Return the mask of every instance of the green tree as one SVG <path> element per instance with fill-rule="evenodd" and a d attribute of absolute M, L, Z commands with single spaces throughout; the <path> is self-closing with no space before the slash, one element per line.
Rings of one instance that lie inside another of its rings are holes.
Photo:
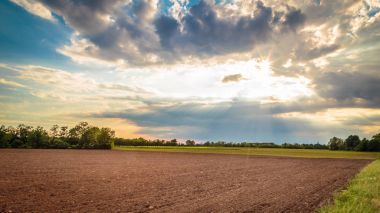
<path fill-rule="evenodd" d="M 59 126 L 57 125 L 53 125 L 53 127 L 51 127 L 50 132 L 51 132 L 51 136 L 54 138 L 57 138 L 59 135 Z"/>
<path fill-rule="evenodd" d="M 49 136 L 46 130 L 42 129 L 44 128 L 39 126 L 36 128 L 31 130 L 29 133 L 28 139 L 30 144 L 32 148 L 46 148 L 48 145 L 49 140 Z"/>
<path fill-rule="evenodd" d="M 81 141 L 81 139 L 83 135 L 87 130 L 89 127 L 88 123 L 86 122 L 81 122 L 74 127 L 69 130 L 68 135 L 68 143 L 75 148 L 76 147 L 78 146 L 79 148 L 82 146 Z"/>
<path fill-rule="evenodd" d="M 62 126 L 60 129 L 59 136 L 61 139 L 68 137 L 68 127 L 66 126 Z"/>
<path fill-rule="evenodd" d="M 6 127 L 3 124 L 0 128 L 0 148 L 6 148 L 10 146 L 9 142 L 10 138 L 10 136 L 7 131 Z"/>
<path fill-rule="evenodd" d="M 329 149 L 332 150 L 340 150 L 344 148 L 344 143 L 342 139 L 335 137 L 334 137 L 330 139 L 328 143 Z"/>
<path fill-rule="evenodd" d="M 28 138 L 29 134 L 33 127 L 22 124 L 19 124 L 17 128 L 17 140 L 18 138 L 17 144 L 19 144 L 18 147 L 21 147 L 26 148 L 31 146 L 31 145 L 28 140 Z"/>
<path fill-rule="evenodd" d="M 361 141 L 359 137 L 360 136 L 355 135 L 351 135 L 346 138 L 348 139 L 345 139 L 344 144 L 346 149 L 349 150 L 354 150 L 356 146 L 358 146 Z"/>
<path fill-rule="evenodd" d="M 185 144 L 187 145 L 185 146 L 194 146 L 195 145 L 195 141 L 193 140 L 186 140 Z"/>
<path fill-rule="evenodd" d="M 178 143 L 177 139 L 173 139 L 169 141 L 171 142 L 169 143 L 174 144 L 178 144 Z"/>
<path fill-rule="evenodd" d="M 95 146 L 95 148 L 110 149 L 113 147 L 113 141 L 115 134 L 115 132 L 109 128 L 101 128 L 100 131 L 97 136 L 97 143 Z"/>
<path fill-rule="evenodd" d="M 380 151 L 380 133 L 379 133 L 375 135 L 374 135 L 370 141 L 369 140 L 368 147 L 368 151 Z"/>
<path fill-rule="evenodd" d="M 369 140 L 365 138 L 363 138 L 360 142 L 354 149 L 356 151 L 368 151 L 368 148 Z"/>
<path fill-rule="evenodd" d="M 82 134 L 79 143 L 80 147 L 85 148 L 94 148 L 97 144 L 97 139 L 99 132 L 100 134 L 100 129 L 97 127 L 87 127 L 83 133 Z"/>

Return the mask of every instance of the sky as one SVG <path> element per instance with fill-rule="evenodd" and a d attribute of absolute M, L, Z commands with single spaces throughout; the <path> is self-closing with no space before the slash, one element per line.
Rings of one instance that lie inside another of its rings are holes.
<path fill-rule="evenodd" d="M 212 141 L 296 143 L 325 143 L 333 136 L 344 137 L 353 134 L 368 138 L 380 131 L 380 0 L 351 1 L 297 0 L 284 1 L 270 0 L 119 0 L 1 0 L 0 8 L 0 123 L 6 125 L 23 124 L 48 127 L 54 124 L 71 127 L 80 121 L 87 121 L 93 125 L 109 127 L 115 130 L 118 137 L 137 137 L 205 141 Z"/>

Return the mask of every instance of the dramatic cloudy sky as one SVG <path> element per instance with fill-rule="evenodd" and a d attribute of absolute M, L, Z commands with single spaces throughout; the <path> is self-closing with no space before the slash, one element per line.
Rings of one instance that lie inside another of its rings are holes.
<path fill-rule="evenodd" d="M 0 8 L 0 122 L 6 125 L 26 124 L 48 126 L 55 124 L 72 126 L 79 121 L 87 121 L 94 125 L 111 127 L 116 130 L 118 136 L 131 137 L 194 139 L 200 141 L 208 140 L 324 143 L 333 136 L 345 137 L 350 134 L 358 134 L 364 138 L 380 132 L 380 0 L 338 0 L 292 0 L 288 1 L 266 0 L 20 0 L 1 0 Z"/>

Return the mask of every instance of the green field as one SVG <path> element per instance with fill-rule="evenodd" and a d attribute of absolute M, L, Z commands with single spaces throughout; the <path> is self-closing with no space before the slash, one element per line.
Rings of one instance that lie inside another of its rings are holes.
<path fill-rule="evenodd" d="M 376 160 L 363 169 L 353 180 L 351 180 L 346 190 L 344 190 L 335 195 L 333 203 L 324 207 L 319 211 L 322 213 L 373 213 L 380 212 L 380 160 Z"/>
<path fill-rule="evenodd" d="M 119 150 L 147 151 L 170 152 L 178 152 L 201 153 L 231 154 L 253 155 L 264 156 L 298 157 L 309 158 L 341 158 L 364 159 L 375 159 L 380 158 L 380 152 L 365 152 L 343 151 L 339 151 L 304 149 L 295 149 L 273 148 L 252 148 L 230 147 L 197 147 L 175 146 L 115 146 L 114 149 Z"/>

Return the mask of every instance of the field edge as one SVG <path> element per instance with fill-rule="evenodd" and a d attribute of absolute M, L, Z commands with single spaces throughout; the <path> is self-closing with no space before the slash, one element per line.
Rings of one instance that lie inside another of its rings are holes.
<path fill-rule="evenodd" d="M 273 148 L 253 148 L 231 147 L 181 147 L 159 146 L 116 146 L 112 149 L 116 150 L 133 151 L 169 152 L 197 153 L 202 154 L 236 154 L 241 155 L 264 156 L 286 157 L 307 158 L 337 158 L 360 159 L 365 159 L 374 160 L 380 158 L 380 152 L 365 152 L 343 151 L 318 150 L 306 149 L 295 149 Z"/>
<path fill-rule="evenodd" d="M 318 210 L 319 213 L 337 213 L 350 212 L 373 213 L 380 212 L 380 159 L 377 159 L 369 164 L 365 167 L 350 181 L 345 189 L 338 192 L 334 195 L 333 201 Z"/>

